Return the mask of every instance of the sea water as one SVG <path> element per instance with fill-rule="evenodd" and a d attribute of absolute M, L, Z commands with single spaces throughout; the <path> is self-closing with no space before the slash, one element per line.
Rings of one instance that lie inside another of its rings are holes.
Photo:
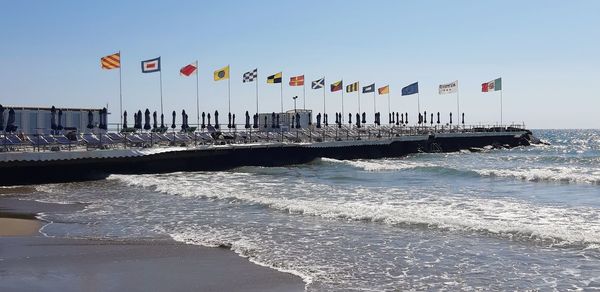
<path fill-rule="evenodd" d="M 229 171 L 178 173 L 147 175 L 114 175 L 103 181 L 37 186 L 37 191 L 28 195 L 32 199 L 54 202 L 84 202 L 86 209 L 73 213 L 44 215 L 52 223 L 42 229 L 49 236 L 122 239 L 169 237 L 185 243 L 206 246 L 225 246 L 256 263 L 296 274 L 306 279 L 308 291 L 440 290 L 530 290 L 600 289 L 600 130 L 540 130 L 533 133 L 551 145 L 449 153 L 426 153 L 397 158 L 344 161 L 324 158 L 307 164 L 284 167 L 243 167 Z"/>

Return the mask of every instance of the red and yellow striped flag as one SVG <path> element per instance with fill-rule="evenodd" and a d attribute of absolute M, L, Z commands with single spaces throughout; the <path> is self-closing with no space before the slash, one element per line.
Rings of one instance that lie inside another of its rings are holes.
<path fill-rule="evenodd" d="M 116 54 L 109 55 L 101 58 L 101 68 L 104 69 L 111 69 L 120 68 L 120 53 L 114 53 Z"/>

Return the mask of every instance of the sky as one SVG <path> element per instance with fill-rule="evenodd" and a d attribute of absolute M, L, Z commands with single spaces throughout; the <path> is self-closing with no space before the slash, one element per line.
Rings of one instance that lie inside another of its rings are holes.
<path fill-rule="evenodd" d="M 293 109 L 293 96 L 298 96 L 298 109 L 303 107 L 303 88 L 288 86 L 289 77 L 304 74 L 307 82 L 305 101 L 306 107 L 316 112 L 323 111 L 323 90 L 310 90 L 310 81 L 325 77 L 327 84 L 343 79 L 345 84 L 357 81 L 363 86 L 373 83 L 378 87 L 390 84 L 391 111 L 408 112 L 414 122 L 417 114 L 417 98 L 422 111 L 442 113 L 442 119 L 447 120 L 448 113 L 457 111 L 457 94 L 438 95 L 438 85 L 458 80 L 460 111 L 465 113 L 465 124 L 495 124 L 500 122 L 500 92 L 481 93 L 481 83 L 502 77 L 503 123 L 523 123 L 530 128 L 600 128 L 600 95 L 596 87 L 600 79 L 600 1 L 340 1 L 261 1 L 16 1 L 2 0 L 0 15 L 0 103 L 6 106 L 109 107 L 109 122 L 119 122 L 119 71 L 100 69 L 100 57 L 121 51 L 123 108 L 130 113 L 139 109 L 160 110 L 160 73 L 142 74 L 140 61 L 161 56 L 164 113 L 186 109 L 192 122 L 196 117 L 196 78 L 179 76 L 179 68 L 198 60 L 200 111 L 226 113 L 228 106 L 228 81 L 213 82 L 213 71 L 229 64 L 231 68 L 231 108 L 241 122 L 244 111 L 254 112 L 256 108 L 255 83 L 242 83 L 242 74 L 258 67 L 260 112 L 280 111 L 280 86 L 266 83 L 266 76 L 283 71 L 283 99 L 285 109 Z M 387 122 L 388 97 L 360 94 L 361 110 L 371 114 L 375 103 Z M 331 121 L 335 111 L 341 111 L 341 94 L 326 91 L 325 103 Z M 359 97 L 354 93 L 344 93 L 345 113 L 357 111 Z M 419 81 L 420 95 L 401 96 L 401 87 Z"/>

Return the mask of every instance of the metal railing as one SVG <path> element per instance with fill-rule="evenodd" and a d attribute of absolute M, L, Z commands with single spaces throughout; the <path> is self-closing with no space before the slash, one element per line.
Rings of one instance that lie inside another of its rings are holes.
<path fill-rule="evenodd" d="M 307 128 L 293 128 L 285 126 L 278 128 L 265 128 L 263 124 L 261 128 L 249 128 L 243 124 L 238 124 L 216 130 L 197 127 L 197 131 L 189 132 L 181 131 L 180 128 L 164 131 L 138 130 L 131 132 L 117 132 L 118 125 L 110 123 L 107 131 L 95 129 L 88 133 L 76 133 L 70 132 L 57 135 L 42 134 L 6 133 L 0 133 L 0 151 L 5 152 L 17 151 L 21 152 L 34 151 L 60 151 L 108 149 L 167 147 L 181 146 L 186 147 L 196 147 L 204 145 L 216 145 L 262 143 L 315 143 L 335 141 L 382 140 L 405 136 L 426 135 L 433 135 L 443 133 L 469 133 L 522 131 L 526 129 L 524 124 L 498 125 L 442 125 L 438 124 L 430 125 L 404 125 L 400 124 L 376 125 L 371 124 L 358 126 L 354 124 L 340 125 L 336 124 L 318 127 L 314 123 Z"/>

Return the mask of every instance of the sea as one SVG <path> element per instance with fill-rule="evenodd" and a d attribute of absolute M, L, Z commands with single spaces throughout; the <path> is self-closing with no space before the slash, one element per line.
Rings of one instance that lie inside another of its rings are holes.
<path fill-rule="evenodd" d="M 306 281 L 306 291 L 502 290 L 600 290 L 600 130 L 534 130 L 533 134 L 549 144 L 509 149 L 480 149 L 450 153 L 419 153 L 397 158 L 346 161 L 323 158 L 307 164 L 282 167 L 243 167 L 227 171 L 192 172 L 148 175 L 113 175 L 104 181 L 42 185 L 24 196 L 40 201 L 60 203 L 85 203 L 85 209 L 71 213 L 41 214 L 50 223 L 41 230 L 45 235 L 79 238 L 127 239 L 138 238 L 169 238 L 191 245 L 228 248 L 255 263 L 300 276 Z"/>

